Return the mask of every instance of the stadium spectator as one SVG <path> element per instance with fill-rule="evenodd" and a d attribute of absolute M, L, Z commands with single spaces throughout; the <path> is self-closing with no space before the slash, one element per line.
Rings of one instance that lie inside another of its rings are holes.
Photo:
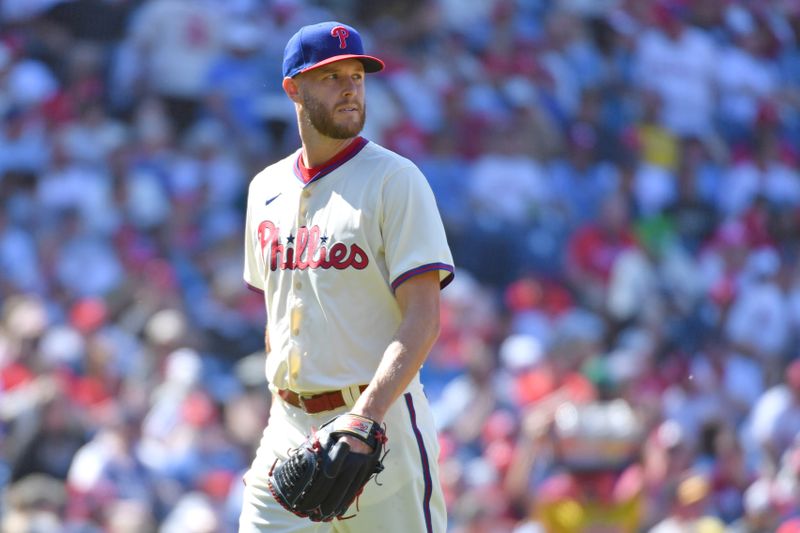
<path fill-rule="evenodd" d="M 609 477 L 584 477 L 561 461 L 555 410 L 567 398 L 582 408 L 624 400 L 640 417 L 645 440 L 631 460 L 627 487 L 637 531 L 673 531 L 689 523 L 709 531 L 795 531 L 800 513 L 800 426 L 798 422 L 800 299 L 800 11 L 796 2 L 644 0 L 538 2 L 516 0 L 383 2 L 361 9 L 353 1 L 262 0 L 6 0 L 0 7 L 0 530 L 15 531 L 234 531 L 241 498 L 240 478 L 269 410 L 263 374 L 263 302 L 241 284 L 241 204 L 250 176 L 294 147 L 295 124 L 276 77 L 286 39 L 308 20 L 358 20 L 370 49 L 382 50 L 388 67 L 372 84 L 365 136 L 418 159 L 438 199 L 459 273 L 442 300 L 441 334 L 421 373 L 440 425 L 441 469 L 452 531 L 546 531 L 551 514 L 536 502 L 544 495 L 574 524 L 583 519 L 559 482 L 583 479 L 586 487 L 609 487 Z M 577 507 L 594 512 L 605 502 L 587 498 Z"/>

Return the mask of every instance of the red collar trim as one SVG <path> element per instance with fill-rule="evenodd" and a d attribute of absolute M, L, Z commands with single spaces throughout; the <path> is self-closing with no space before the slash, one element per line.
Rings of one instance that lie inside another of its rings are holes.
<path fill-rule="evenodd" d="M 294 167 L 296 176 L 306 185 L 329 174 L 351 159 L 361 151 L 361 150 L 369 141 L 359 136 L 328 161 L 320 165 L 310 168 L 305 167 L 302 158 L 302 153 L 298 154 Z"/>

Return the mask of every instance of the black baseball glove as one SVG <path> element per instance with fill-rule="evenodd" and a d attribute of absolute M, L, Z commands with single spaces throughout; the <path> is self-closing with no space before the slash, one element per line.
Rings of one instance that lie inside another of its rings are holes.
<path fill-rule="evenodd" d="M 386 437 L 384 430 L 374 420 L 354 414 L 345 414 L 334 418 L 326 423 L 315 432 L 301 445 L 290 453 L 286 461 L 275 463 L 269 473 L 269 487 L 274 497 L 284 508 L 301 517 L 306 517 L 315 522 L 328 521 L 342 517 L 370 479 L 383 470 L 382 458 Z M 348 444 L 339 438 L 348 434 L 372 446 L 372 452 L 368 454 L 351 452 Z"/>

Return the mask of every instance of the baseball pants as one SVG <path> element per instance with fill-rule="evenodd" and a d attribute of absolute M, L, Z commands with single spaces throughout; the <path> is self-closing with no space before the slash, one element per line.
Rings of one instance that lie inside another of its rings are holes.
<path fill-rule="evenodd" d="M 286 533 L 364 533 L 369 532 L 392 533 L 444 533 L 446 529 L 446 510 L 439 480 L 437 457 L 439 448 L 431 412 L 421 384 L 416 378 L 405 392 L 390 408 L 384 420 L 388 439 L 384 461 L 385 470 L 366 485 L 357 502 L 352 505 L 346 514 L 352 518 L 324 523 L 318 523 L 293 515 L 273 499 L 267 484 L 268 473 L 276 458 L 285 461 L 288 451 L 297 447 L 308 437 L 311 427 L 319 427 L 334 416 L 346 412 L 352 407 L 353 398 L 347 405 L 339 410 L 310 414 L 277 398 L 272 403 L 269 421 L 250 469 L 244 477 L 245 485 L 239 533 L 281 532 Z"/>

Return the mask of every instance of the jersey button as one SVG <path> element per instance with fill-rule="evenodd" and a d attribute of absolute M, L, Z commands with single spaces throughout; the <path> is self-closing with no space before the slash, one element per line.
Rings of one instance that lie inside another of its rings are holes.
<path fill-rule="evenodd" d="M 302 194 L 304 198 L 307 198 L 311 196 L 311 194 L 310 190 L 306 189 L 304 189 Z"/>
<path fill-rule="evenodd" d="M 294 285 L 294 288 L 298 290 L 302 288 L 302 283 L 300 281 L 296 281 Z"/>
<path fill-rule="evenodd" d="M 298 336 L 300 332 L 299 328 L 294 328 L 292 331 L 292 335 L 294 336 Z"/>

